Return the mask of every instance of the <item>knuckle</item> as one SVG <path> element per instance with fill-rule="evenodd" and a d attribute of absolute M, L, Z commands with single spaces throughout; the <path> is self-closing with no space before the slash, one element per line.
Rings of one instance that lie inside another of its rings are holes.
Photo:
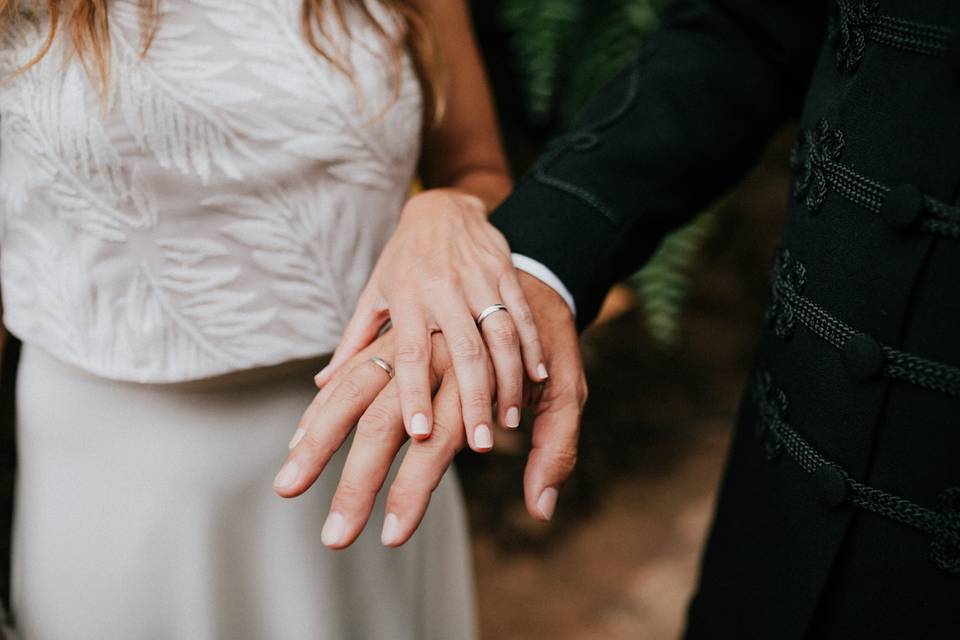
<path fill-rule="evenodd" d="M 516 309 L 511 311 L 511 313 L 516 320 L 521 323 L 527 325 L 533 325 L 535 322 L 533 313 L 529 306 L 523 305 Z"/>
<path fill-rule="evenodd" d="M 416 442 L 412 445 L 424 452 L 433 460 L 446 466 L 451 462 L 459 449 L 458 435 L 463 433 L 462 424 L 455 427 L 445 422 L 439 422 L 435 420 L 433 431 L 429 439 Z"/>
<path fill-rule="evenodd" d="M 451 440 L 451 436 L 456 432 L 453 426 L 449 421 L 439 418 L 435 414 L 433 424 L 433 430 L 430 438 L 426 440 L 417 443 L 428 447 Z M 457 425 L 456 431 L 462 430 L 462 425 Z"/>
<path fill-rule="evenodd" d="M 362 386 L 355 380 L 351 378 L 343 378 L 337 385 L 332 395 L 340 402 L 348 404 L 358 403 L 362 400 L 364 393 Z"/>
<path fill-rule="evenodd" d="M 415 403 L 426 403 L 430 395 L 428 388 L 417 382 L 405 384 L 402 388 L 401 393 L 404 401 L 411 401 Z"/>
<path fill-rule="evenodd" d="M 406 342 L 398 345 L 396 352 L 396 362 L 401 365 L 418 365 L 427 361 L 427 352 L 425 346 L 418 342 Z"/>
<path fill-rule="evenodd" d="M 389 497 L 389 502 L 394 505 L 405 505 L 404 510 L 421 499 L 424 492 L 416 487 L 410 480 L 401 479 L 397 479 L 394 483 L 390 490 Z"/>
<path fill-rule="evenodd" d="M 350 478 L 342 477 L 339 482 L 336 491 L 336 495 L 339 501 L 345 501 L 350 502 L 368 497 L 376 492 L 374 488 L 358 482 Z"/>
<path fill-rule="evenodd" d="M 543 400 L 559 409 L 574 406 L 579 410 L 582 409 L 586 399 L 586 383 L 579 379 L 575 381 L 567 380 L 563 381 L 557 380 L 550 380 L 544 387 L 544 391 Z"/>
<path fill-rule="evenodd" d="M 488 410 L 491 404 L 491 398 L 490 394 L 484 391 L 471 391 L 466 394 L 465 403 L 467 407 L 477 410 Z"/>
<path fill-rule="evenodd" d="M 451 350 L 455 359 L 473 362 L 480 360 L 483 355 L 483 345 L 479 338 L 471 336 L 459 336 L 453 342 L 451 346 Z"/>
<path fill-rule="evenodd" d="M 523 380 L 518 377 L 498 384 L 497 399 L 498 404 L 504 405 L 510 401 L 519 398 L 523 395 Z"/>
<path fill-rule="evenodd" d="M 338 447 L 331 445 L 329 441 L 321 436 L 316 429 L 309 429 L 304 435 L 301 442 L 301 446 L 305 447 L 310 453 L 312 458 L 316 459 L 325 460 L 333 455 L 337 451 Z"/>
<path fill-rule="evenodd" d="M 490 329 L 490 338 L 494 345 L 501 348 L 507 348 L 515 351 L 519 346 L 519 336 L 513 324 L 509 322 L 503 322 L 495 326 Z"/>
<path fill-rule="evenodd" d="M 442 269 L 436 268 L 431 270 L 423 277 L 422 286 L 425 291 L 433 293 L 441 291 L 446 291 L 457 288 L 459 283 L 459 276 L 454 272 L 448 269 Z"/>
<path fill-rule="evenodd" d="M 565 476 L 570 475 L 576 466 L 578 459 L 578 451 L 576 447 L 568 446 L 554 448 L 549 451 L 550 464 L 554 471 L 559 474 Z"/>
<path fill-rule="evenodd" d="M 394 420 L 394 416 L 387 410 L 382 407 L 372 404 L 358 421 L 356 437 L 378 442 L 389 439 L 391 433 L 395 427 Z"/>
<path fill-rule="evenodd" d="M 503 245 L 498 246 L 501 249 L 506 248 L 504 257 L 499 257 L 496 261 L 494 270 L 496 275 L 496 281 L 498 290 L 510 288 L 516 288 L 516 271 L 509 257 L 510 252 L 509 245 L 504 237 L 498 231 L 499 239 L 503 241 Z"/>

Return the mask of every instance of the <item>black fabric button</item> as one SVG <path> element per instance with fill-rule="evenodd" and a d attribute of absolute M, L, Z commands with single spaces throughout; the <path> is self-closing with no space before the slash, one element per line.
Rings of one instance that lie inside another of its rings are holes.
<path fill-rule="evenodd" d="M 888 224 L 897 229 L 904 229 L 914 224 L 921 215 L 924 208 L 924 199 L 922 194 L 913 184 L 904 184 L 891 189 L 884 201 L 881 208 L 881 215 Z"/>
<path fill-rule="evenodd" d="M 846 478 L 843 472 L 835 466 L 830 464 L 824 464 L 814 471 L 813 476 L 819 495 L 828 506 L 835 507 L 839 506 L 845 502 L 848 492 L 848 486 Z"/>
<path fill-rule="evenodd" d="M 853 376 L 864 379 L 873 377 L 880 373 L 884 363 L 884 356 L 881 345 L 870 336 L 861 333 L 855 335 L 848 339 L 843 348 L 844 361 L 848 370 Z"/>
<path fill-rule="evenodd" d="M 946 63 L 957 76 L 960 80 L 960 34 L 956 34 L 949 42 L 944 57 Z"/>

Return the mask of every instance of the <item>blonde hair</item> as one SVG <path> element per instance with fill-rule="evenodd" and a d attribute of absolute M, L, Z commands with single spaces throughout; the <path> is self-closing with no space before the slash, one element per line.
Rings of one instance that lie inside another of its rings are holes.
<path fill-rule="evenodd" d="M 353 79 L 354 71 L 348 58 L 330 48 L 324 17 L 332 14 L 337 26 L 349 36 L 350 30 L 344 12 L 350 8 L 357 10 L 387 45 L 394 96 L 398 97 L 401 87 L 401 61 L 404 53 L 409 53 L 424 96 L 425 123 L 429 126 L 437 124 L 442 118 L 444 110 L 444 66 L 429 17 L 413 0 L 377 0 L 401 22 L 403 27 L 393 35 L 371 12 L 366 0 L 303 0 L 301 8 L 301 30 L 307 42 L 318 54 L 347 76 Z M 39 16 L 41 3 L 45 6 L 49 28 L 47 38 L 35 56 L 15 73 L 20 74 L 38 63 L 51 49 L 63 20 L 69 32 L 75 51 L 84 67 L 99 80 L 104 93 L 110 81 L 110 52 L 108 0 L 32 0 L 32 9 L 25 9 L 23 0 L 0 0 L 0 28 L 5 28 L 11 21 L 27 15 Z M 142 53 L 146 53 L 155 35 L 159 20 L 159 0 L 140 0 L 142 31 Z"/>

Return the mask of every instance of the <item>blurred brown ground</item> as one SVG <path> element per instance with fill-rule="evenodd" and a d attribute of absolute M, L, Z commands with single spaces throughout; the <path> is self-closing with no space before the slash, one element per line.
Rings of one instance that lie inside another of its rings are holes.
<path fill-rule="evenodd" d="M 605 319 L 585 334 L 583 344 L 591 396 L 584 418 L 578 471 L 562 494 L 555 523 L 538 527 L 522 510 L 520 483 L 526 445 L 523 435 L 498 434 L 498 453 L 488 457 L 466 456 L 459 463 L 472 519 L 483 637 L 493 639 L 666 639 L 680 636 L 687 604 L 695 586 L 700 555 L 711 517 L 728 444 L 765 306 L 769 265 L 782 224 L 787 195 L 786 156 L 795 130 L 789 127 L 774 140 L 761 164 L 720 206 L 722 220 L 693 269 L 693 283 L 676 348 L 665 354 L 645 336 L 642 317 L 629 291 L 622 289 L 609 301 Z"/>

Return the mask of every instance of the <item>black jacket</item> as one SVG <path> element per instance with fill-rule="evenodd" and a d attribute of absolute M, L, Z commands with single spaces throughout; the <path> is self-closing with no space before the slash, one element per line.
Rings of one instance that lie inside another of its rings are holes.
<path fill-rule="evenodd" d="M 781 124 L 799 114 L 802 128 L 791 162 L 794 172 L 788 223 L 773 268 L 768 326 L 760 343 L 751 389 L 745 398 L 703 564 L 700 586 L 689 610 L 689 638 L 761 638 L 960 637 L 960 205 L 960 1 L 951 0 L 675 0 L 660 31 L 618 78 L 591 102 L 576 129 L 557 143 L 492 218 L 517 252 L 541 261 L 563 280 L 575 297 L 581 327 L 593 318 L 608 287 L 643 264 L 664 234 L 701 210 L 745 173 Z"/>

